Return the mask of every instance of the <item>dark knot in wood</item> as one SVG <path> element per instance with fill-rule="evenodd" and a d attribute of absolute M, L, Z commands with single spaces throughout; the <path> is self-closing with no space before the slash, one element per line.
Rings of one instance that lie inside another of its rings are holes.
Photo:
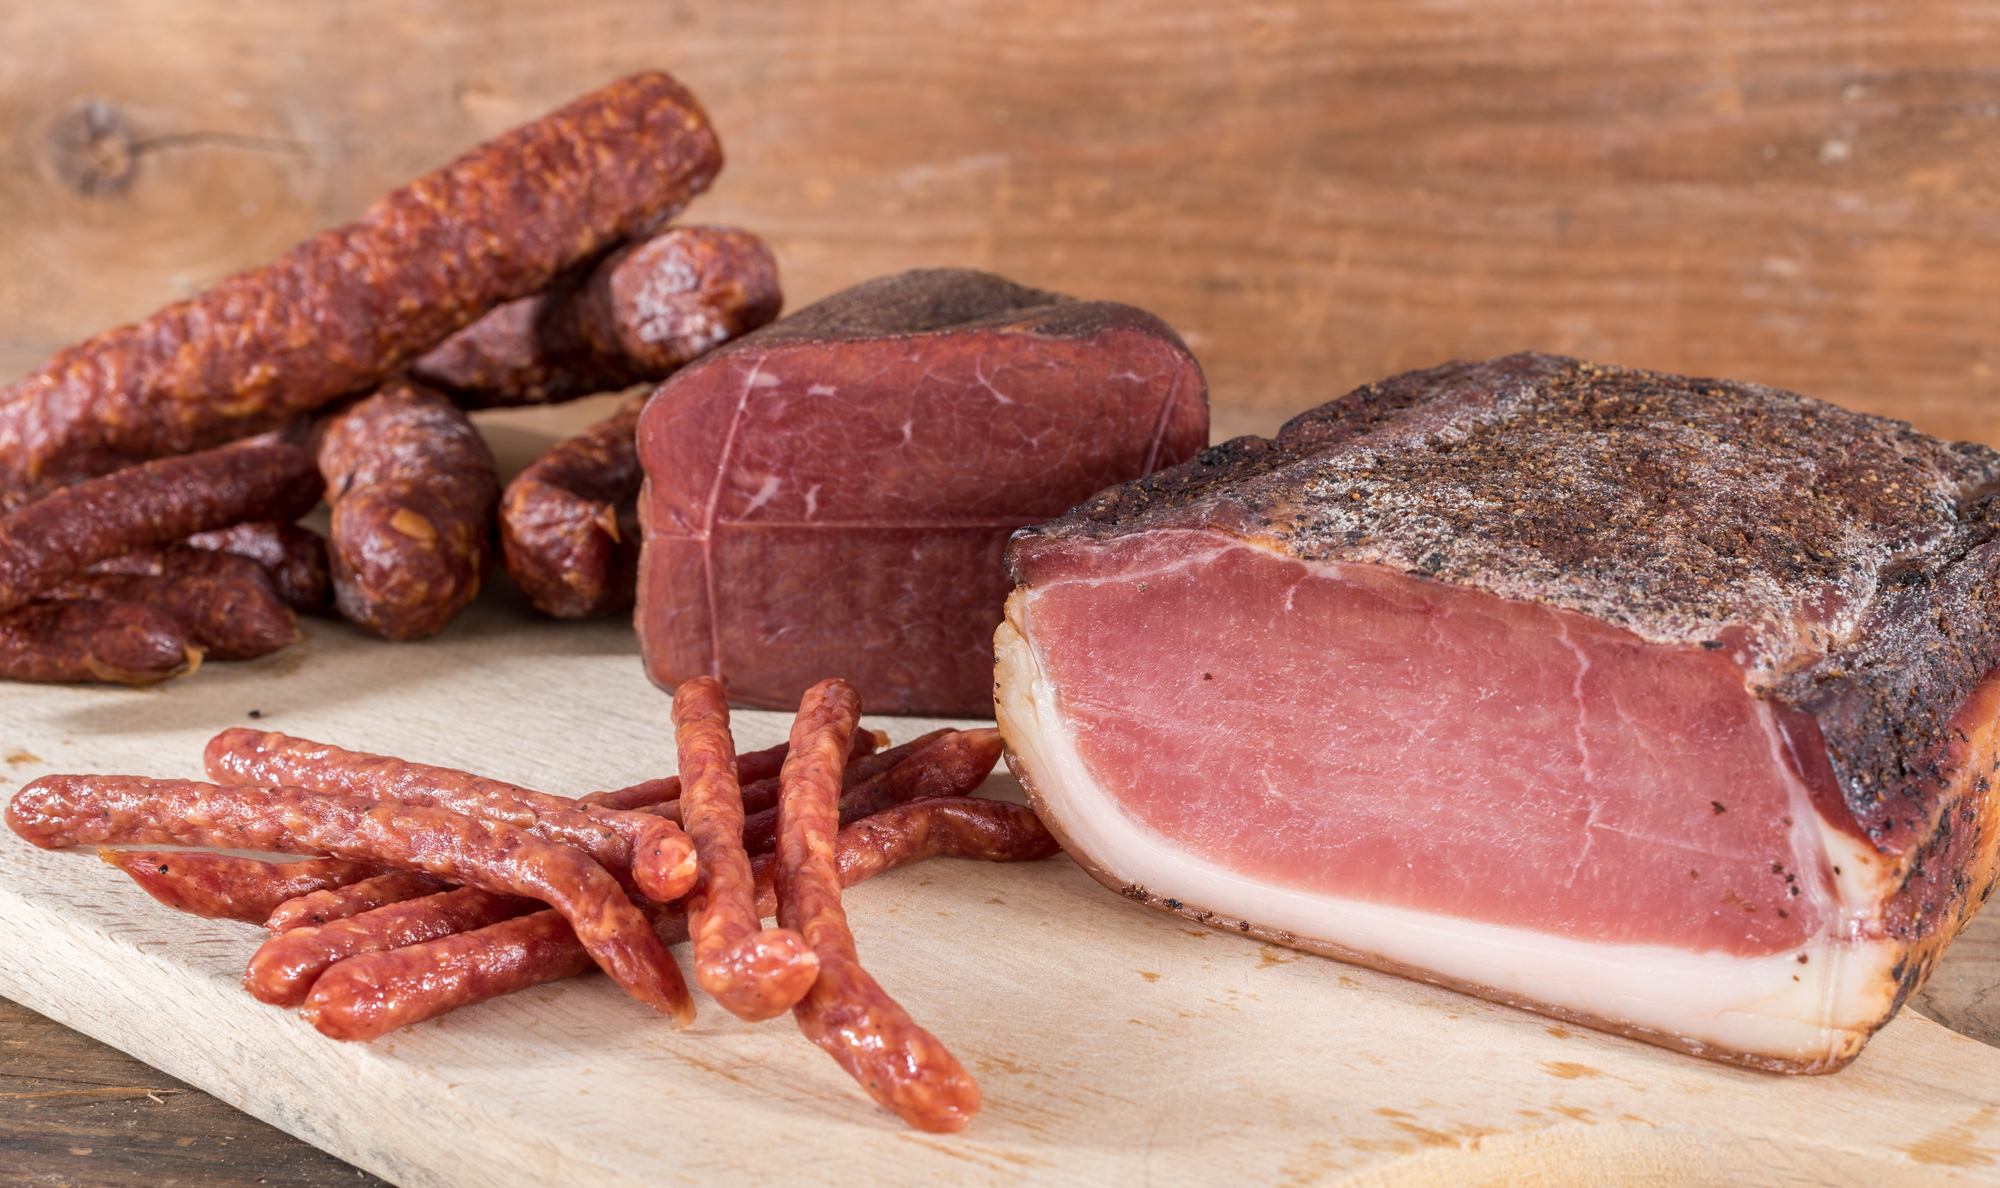
<path fill-rule="evenodd" d="M 103 100 L 87 100 L 59 116 L 50 127 L 48 141 L 58 176 L 78 193 L 87 196 L 115 196 L 129 189 L 135 176 L 139 154 L 136 138 L 117 107 Z"/>

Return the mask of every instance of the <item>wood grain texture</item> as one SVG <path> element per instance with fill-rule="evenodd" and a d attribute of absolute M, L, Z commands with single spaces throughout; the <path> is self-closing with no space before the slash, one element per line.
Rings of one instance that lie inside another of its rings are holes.
<path fill-rule="evenodd" d="M 177 1188 L 186 1184 L 218 1188 L 381 1188 L 383 1182 L 122 1053 L 5 999 L 0 999 L 0 1186 L 14 1188 Z"/>
<path fill-rule="evenodd" d="M 0 376 L 21 373 L 58 346 L 258 262 L 475 142 L 623 72 L 656 65 L 680 75 L 708 103 L 731 158 L 720 184 L 689 216 L 750 227 L 776 246 L 793 306 L 893 269 L 952 264 L 990 268 L 1034 285 L 1145 305 L 1182 330 L 1210 373 L 1217 407 L 1257 427 L 1393 371 L 1533 347 L 1640 366 L 1755 380 L 1910 419 L 1930 432 L 2000 444 L 2000 349 L 1989 312 L 2000 295 L 2000 76 L 1991 69 L 2000 8 L 1936 0 L 1902 3 L 1567 0 L 1283 0 L 1245 5 L 1129 0 L 903 0 L 894 4 L 612 0 L 251 5 L 235 0 L 81 0 L 67 5 L 10 5 L 0 21 Z"/>
<path fill-rule="evenodd" d="M 1779 1184 L 2000 1183 L 2000 1052 L 1906 1013 L 1838 1076 L 1793 1079 L 1719 1066 L 1355 968 L 1185 925 L 1108 894 L 1065 859 L 1013 867 L 939 861 L 886 875 L 846 896 L 864 961 L 980 1078 L 988 1106 L 962 1136 L 917 1136 L 877 1109 L 789 1025 L 743 1025 L 706 1000 L 694 1027 L 674 1034 L 602 978 L 584 978 L 475 1007 L 366 1046 L 329 1043 L 289 1013 L 255 1003 L 236 985 L 258 930 L 161 909 L 88 853 L 42 851 L 0 838 L 0 993 L 95 1036 L 404 1188 L 438 1185 L 745 1183 L 864 1179 L 876 1184 L 1299 1183 L 1402 1185 L 1601 1182 Z M 666 698 L 646 685 L 622 623 L 539 621 L 501 587 L 433 639 L 390 646 L 342 624 L 311 620 L 303 646 L 153 690 L 0 686 L 0 792 L 53 770 L 197 775 L 202 742 L 217 729 L 250 720 L 292 733 L 463 767 L 562 793 L 626 784 L 672 767 Z M 738 713 L 740 745 L 755 750 L 784 736 L 785 714 Z M 897 741 L 929 728 L 923 720 L 879 720 Z M 660 1118 L 700 1119 L 661 1142 Z"/>

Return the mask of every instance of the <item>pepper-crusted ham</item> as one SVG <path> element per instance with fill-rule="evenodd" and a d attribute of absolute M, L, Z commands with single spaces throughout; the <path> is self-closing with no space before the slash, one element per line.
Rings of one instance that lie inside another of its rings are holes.
<path fill-rule="evenodd" d="M 738 703 L 786 708 L 826 672 L 842 672 L 877 712 L 986 716 L 990 706 L 990 641 L 1009 587 L 1000 556 L 1010 531 L 1056 514 L 1108 485 L 1192 456 L 1207 437 L 1206 386 L 1198 366 L 1176 334 L 1152 314 L 1115 303 L 1078 301 L 965 269 L 907 272 L 857 285 L 701 357 L 663 384 L 640 416 L 637 449 L 647 477 L 639 502 L 644 536 L 635 620 L 650 678 L 666 689 L 697 675 L 716 676 Z"/>
<path fill-rule="evenodd" d="M 1000 721 L 1034 804 L 1068 850 L 1122 895 L 1211 924 L 1437 982 L 1711 1057 L 1800 1072 L 1839 1068 L 1921 983 L 1946 943 L 1994 887 L 1999 808 L 1988 775 L 2000 761 L 2000 548 L 1993 520 L 2000 454 L 1767 388 L 1521 355 L 1415 373 L 1366 387 L 1291 421 L 1275 441 L 1244 437 L 1161 474 L 1111 490 L 1010 545 L 1017 588 L 998 636 Z"/>

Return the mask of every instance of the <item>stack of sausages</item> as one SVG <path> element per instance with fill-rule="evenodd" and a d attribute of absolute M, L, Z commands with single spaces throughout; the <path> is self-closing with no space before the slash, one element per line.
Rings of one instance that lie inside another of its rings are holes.
<path fill-rule="evenodd" d="M 775 318 L 782 301 L 771 251 L 751 234 L 720 227 L 659 228 L 717 176 L 722 149 L 698 101 L 669 76 L 655 72 L 624 79 L 503 136 L 378 201 L 357 222 L 318 234 L 270 264 L 64 351 L 0 396 L 0 677 L 148 683 L 194 670 L 201 658 L 248 658 L 297 638 L 295 611 L 338 610 L 385 639 L 435 633 L 475 595 L 495 555 L 495 537 L 532 601 L 555 615 L 598 614 L 632 605 L 638 465 L 630 441 L 635 408 L 552 453 L 502 497 L 493 459 L 463 410 L 565 399 L 663 377 L 700 353 Z M 322 498 L 334 509 L 330 542 L 292 524 Z"/>
<path fill-rule="evenodd" d="M 223 731 L 205 749 L 209 783 L 124 776 L 49 775 L 26 786 L 6 807 L 8 825 L 36 846 L 171 844 L 306 854 L 305 861 L 274 863 L 199 851 L 98 851 L 162 903 L 201 915 L 265 923 L 272 935 L 249 960 L 244 986 L 260 1001 L 293 1008 L 332 1039 L 367 1041 L 455 1008 L 598 967 L 678 1028 L 693 1020 L 694 1004 L 668 945 L 690 941 L 697 983 L 721 1005 L 746 1021 L 792 1012 L 800 1027 L 881 1103 L 920 1130 L 958 1131 L 979 1107 L 978 1086 L 938 1040 L 919 1026 L 859 965 L 840 889 L 932 855 L 1019 862 L 1053 856 L 1058 844 L 1025 806 L 970 797 L 1001 755 L 997 730 L 941 730 L 888 750 L 859 725 L 860 701 L 844 681 L 823 681 L 806 693 L 786 745 L 738 756 L 720 684 L 698 678 L 674 696 L 680 775 L 572 800 L 463 772 L 243 728 Z"/>

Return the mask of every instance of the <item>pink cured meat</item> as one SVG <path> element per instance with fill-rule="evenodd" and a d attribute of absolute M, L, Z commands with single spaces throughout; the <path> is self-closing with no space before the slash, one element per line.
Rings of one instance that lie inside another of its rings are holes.
<path fill-rule="evenodd" d="M 644 536 L 636 620 L 650 677 L 665 689 L 701 674 L 721 678 L 735 702 L 786 709 L 829 671 L 851 680 L 874 712 L 986 716 L 991 706 L 991 641 L 1009 585 L 1000 557 L 1010 531 L 1059 513 L 1104 487 L 1182 461 L 1207 442 L 1206 388 L 1199 367 L 1175 333 L 1157 318 L 1129 306 L 1072 300 L 967 270 L 936 270 L 882 278 L 842 292 L 705 356 L 664 383 L 641 416 L 637 442 L 647 478 L 639 503 Z"/>
<path fill-rule="evenodd" d="M 1300 416 L 1273 441 L 1241 438 L 1015 537 L 1008 559 L 1019 584 L 997 638 L 1000 725 L 1037 813 L 1100 881 L 1130 898 L 1220 927 L 1391 970 L 1709 1057 L 1787 1071 L 1826 1072 L 1845 1064 L 1914 990 L 1995 884 L 2000 802 L 1985 774 L 2000 764 L 2000 543 L 1991 525 L 2000 454 L 1770 389 L 1524 355 L 1397 377 Z"/>

